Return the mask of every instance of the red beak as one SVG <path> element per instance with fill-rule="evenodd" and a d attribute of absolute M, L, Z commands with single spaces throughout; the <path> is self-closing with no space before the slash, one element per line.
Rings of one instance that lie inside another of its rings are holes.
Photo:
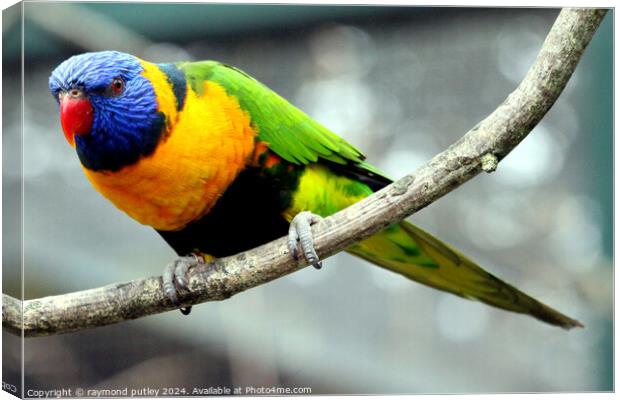
<path fill-rule="evenodd" d="M 93 110 L 90 102 L 83 92 L 77 89 L 73 89 L 68 92 L 60 94 L 60 118 L 62 127 L 66 138 L 70 145 L 74 147 L 74 135 L 84 135 L 89 133 L 92 129 L 93 115 Z"/>

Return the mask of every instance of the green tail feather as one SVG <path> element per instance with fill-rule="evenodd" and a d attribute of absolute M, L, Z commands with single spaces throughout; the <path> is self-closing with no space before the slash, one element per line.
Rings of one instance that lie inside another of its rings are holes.
<path fill-rule="evenodd" d="M 348 249 L 349 252 L 378 265 L 426 285 L 467 298 L 481 301 L 492 306 L 511 311 L 530 315 L 545 322 L 567 329 L 583 326 L 580 322 L 565 315 L 538 301 L 487 272 L 457 250 L 435 238 L 421 229 L 407 222 L 401 222 Z"/>

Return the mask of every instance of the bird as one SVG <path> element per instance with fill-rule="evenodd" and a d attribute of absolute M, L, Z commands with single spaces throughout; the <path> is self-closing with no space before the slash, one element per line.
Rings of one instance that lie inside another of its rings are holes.
<path fill-rule="evenodd" d="M 291 257 L 303 257 L 317 268 L 323 266 L 314 248 L 311 225 L 389 185 L 393 181 L 366 160 L 362 152 L 263 84 L 238 68 L 216 61 L 153 63 L 123 52 L 108 50 L 75 55 L 58 64 L 49 77 L 49 88 L 59 107 L 60 123 L 66 139 L 75 150 L 84 174 L 97 191 L 137 222 L 154 228 L 178 255 L 178 259 L 166 266 L 162 275 L 163 289 L 172 304 L 179 307 L 178 291 L 188 289 L 188 271 L 194 266 L 212 259 L 236 254 L 286 235 Z M 348 253 L 427 286 L 502 309 L 531 316 L 547 323 L 567 329 L 583 326 L 580 322 L 555 310 L 488 272 L 458 250 L 410 222 L 403 221 L 392 225 L 366 239 L 347 248 Z M 180 308 L 186 314 L 191 308 Z"/>

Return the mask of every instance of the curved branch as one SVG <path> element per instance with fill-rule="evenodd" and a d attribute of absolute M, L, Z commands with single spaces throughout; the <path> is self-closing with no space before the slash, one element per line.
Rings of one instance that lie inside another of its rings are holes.
<path fill-rule="evenodd" d="M 313 227 L 316 249 L 322 260 L 408 216 L 433 202 L 483 171 L 492 172 L 500 161 L 529 134 L 556 101 L 575 69 L 580 58 L 607 10 L 587 9 L 564 9 L 559 14 L 535 62 L 517 89 L 491 114 L 468 132 L 459 140 L 422 167 L 367 198 L 325 219 Z M 21 302 L 3 294 L 3 326 L 18 334 L 23 330 L 25 337 L 66 333 L 137 318 L 175 309 L 163 292 L 161 277 L 152 277 L 88 290 Z M 189 285 L 191 292 L 179 296 L 183 306 L 228 298 L 247 289 L 263 284 L 298 270 L 306 266 L 304 261 L 294 261 L 288 251 L 285 237 L 240 254 L 215 260 L 204 267 L 194 268 L 190 273 Z"/>

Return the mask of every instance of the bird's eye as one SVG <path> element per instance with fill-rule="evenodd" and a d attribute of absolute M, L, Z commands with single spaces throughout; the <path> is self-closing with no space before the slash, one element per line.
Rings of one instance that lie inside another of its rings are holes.
<path fill-rule="evenodd" d="M 112 96 L 116 96 L 121 94 L 123 92 L 125 85 L 125 83 L 123 79 L 119 77 L 113 79 L 109 87 L 109 91 Z"/>

